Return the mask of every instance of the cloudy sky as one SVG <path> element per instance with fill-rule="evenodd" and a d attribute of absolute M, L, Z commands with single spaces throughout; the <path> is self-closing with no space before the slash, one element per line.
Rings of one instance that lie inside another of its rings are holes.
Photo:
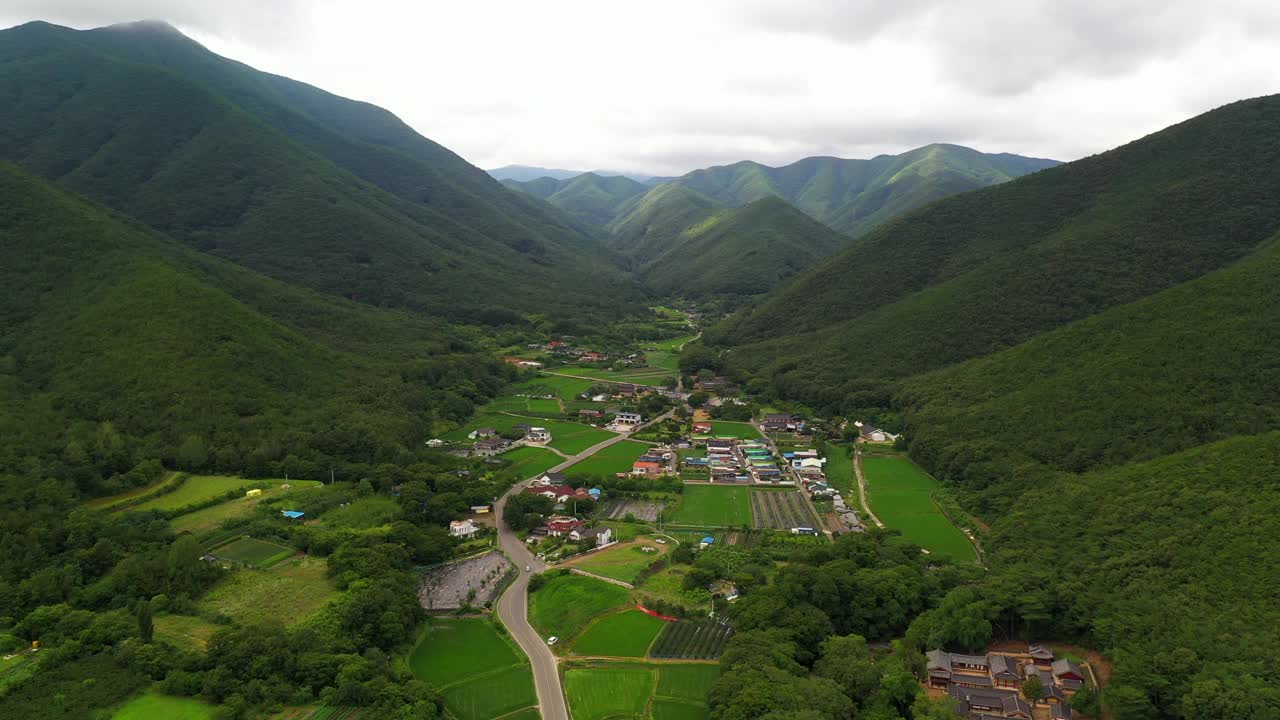
<path fill-rule="evenodd" d="M 511 163 L 578 169 L 603 168 L 667 175 L 746 158 L 777 165 L 815 154 L 862 158 L 938 141 L 1067 160 L 1099 152 L 1233 100 L 1280 92 L 1280 6 L 1272 0 L 827 0 L 540 0 L 2 0 L 0 27 L 40 19 L 81 28 L 146 18 L 167 20 L 217 53 L 392 110 L 416 129 L 484 168 Z"/>

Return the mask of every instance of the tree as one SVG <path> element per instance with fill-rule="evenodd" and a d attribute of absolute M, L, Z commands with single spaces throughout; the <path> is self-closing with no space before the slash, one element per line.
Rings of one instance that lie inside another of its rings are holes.
<path fill-rule="evenodd" d="M 187 470 L 198 470 L 204 468 L 208 460 L 209 452 L 207 447 L 202 438 L 192 433 L 184 439 L 177 452 L 177 459 L 180 466 Z"/>
<path fill-rule="evenodd" d="M 139 636 L 144 643 L 150 643 L 153 638 L 154 627 L 151 606 L 149 601 L 144 600 L 138 603 L 138 609 L 136 614 Z"/>
<path fill-rule="evenodd" d="M 864 705 L 879 687 L 880 671 L 876 666 L 864 638 L 855 634 L 841 637 L 829 637 L 821 643 L 820 656 L 814 666 L 815 674 L 832 680 L 839 684 L 846 695 L 853 699 L 860 705 Z"/>
<path fill-rule="evenodd" d="M 1023 696 L 1029 701 L 1033 703 L 1039 702 L 1044 696 L 1044 686 L 1039 674 L 1028 676 L 1023 682 L 1021 688 Z"/>
<path fill-rule="evenodd" d="M 701 407 L 706 404 L 710 397 L 709 393 L 700 390 L 691 393 L 688 399 L 688 403 L 690 407 L 697 408 Z"/>

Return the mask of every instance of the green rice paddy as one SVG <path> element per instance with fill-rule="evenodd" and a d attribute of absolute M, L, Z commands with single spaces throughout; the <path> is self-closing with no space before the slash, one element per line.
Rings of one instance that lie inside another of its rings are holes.
<path fill-rule="evenodd" d="M 683 487 L 684 492 L 679 506 L 669 519 L 669 524 L 703 527 L 738 527 L 752 524 L 752 516 L 748 488 L 744 486 L 687 484 Z"/>
<path fill-rule="evenodd" d="M 415 676 L 441 689 L 447 710 L 460 720 L 487 720 L 509 714 L 536 705 L 537 701 L 531 672 L 524 659 L 489 621 L 476 618 L 433 620 L 410 654 L 407 664 Z"/>
<path fill-rule="evenodd" d="M 929 497 L 938 487 L 938 482 L 905 457 L 875 457 L 863 455 L 862 468 L 867 484 L 868 501 L 877 517 L 889 527 L 900 531 L 904 538 L 933 553 L 949 556 L 959 561 L 977 562 L 973 546 L 966 536 L 948 520 Z"/>
<path fill-rule="evenodd" d="M 573 644 L 572 652 L 578 655 L 643 658 L 649 647 L 666 622 L 635 609 L 629 609 L 603 617 L 589 626 Z"/>
<path fill-rule="evenodd" d="M 623 440 L 601 450 L 566 469 L 566 475 L 610 475 L 630 471 L 636 459 L 648 452 L 652 446 L 640 442 L 629 440 Z"/>

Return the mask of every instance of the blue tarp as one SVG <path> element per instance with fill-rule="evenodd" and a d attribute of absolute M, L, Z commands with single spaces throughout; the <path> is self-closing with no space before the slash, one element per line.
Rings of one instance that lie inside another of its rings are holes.
<path fill-rule="evenodd" d="M 714 543 L 714 537 L 710 536 L 705 536 L 702 540 L 701 542 L 709 544 Z"/>
<path fill-rule="evenodd" d="M 297 519 L 303 517 L 305 513 L 301 511 L 297 511 L 285 510 L 287 511 L 282 511 L 282 515 L 289 519 Z"/>

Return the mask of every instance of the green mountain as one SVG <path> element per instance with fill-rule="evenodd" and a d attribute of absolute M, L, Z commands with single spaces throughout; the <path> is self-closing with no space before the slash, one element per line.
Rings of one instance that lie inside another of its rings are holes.
<path fill-rule="evenodd" d="M 724 209 L 724 205 L 697 192 L 672 183 L 663 183 L 641 195 L 634 196 L 619 206 L 617 217 L 604 228 L 613 236 L 612 245 L 620 251 L 641 262 L 646 262 L 668 251 L 680 241 L 681 235 Z"/>
<path fill-rule="evenodd" d="M 763 294 L 791 276 L 811 266 L 840 247 L 847 239 L 776 197 L 766 197 L 739 208 L 722 210 L 680 233 L 664 249 L 644 259 L 637 267 L 638 275 L 646 285 L 658 293 L 696 299 L 724 295 L 749 296 Z M 656 247 L 647 245 L 646 250 L 657 251 Z"/>
<path fill-rule="evenodd" d="M 500 181 L 530 182 L 543 178 L 549 178 L 555 180 L 561 180 L 570 179 L 583 173 L 580 171 L 520 165 L 507 165 L 497 168 L 487 170 L 488 174 Z"/>
<path fill-rule="evenodd" d="M 882 226 L 775 292 L 766 302 L 709 332 L 733 371 L 755 391 L 803 400 L 826 409 L 902 426 L 910 453 L 990 529 L 980 533 L 991 573 L 978 590 L 958 592 L 923 622 L 935 631 L 980 619 L 1002 635 L 1070 640 L 1101 650 L 1116 667 L 1104 699 L 1116 718 L 1267 717 L 1280 698 L 1266 689 L 1267 659 L 1280 649 L 1280 605 L 1272 583 L 1279 571 L 1267 551 L 1277 530 L 1280 490 L 1274 481 L 1280 419 L 1280 207 L 1269 200 L 1280 178 L 1280 100 L 1279 96 L 1237 102 L 1098 156 L 942 201 Z"/>
<path fill-rule="evenodd" d="M 672 181 L 730 206 L 740 206 L 766 196 L 780 196 L 819 221 L 839 231 L 858 236 L 899 215 L 946 196 L 999 183 L 1059 164 L 1055 161 L 1004 154 L 988 154 L 957 145 L 933 144 L 898 155 L 882 155 L 868 160 L 810 157 L 777 169 L 748 161 L 695 171 Z"/>
<path fill-rule="evenodd" d="M 0 280 L 6 288 L 0 308 L 0 468 L 24 467 L 38 458 L 63 458 L 74 467 L 85 453 L 119 453 L 99 460 L 123 473 L 135 457 L 174 461 L 174 450 L 193 434 L 226 472 L 265 472 L 265 464 L 292 455 L 307 462 L 340 455 L 345 461 L 380 462 L 411 451 L 436 421 L 460 421 L 503 384 L 505 372 L 491 357 L 470 350 L 464 333 L 418 316 L 361 305 L 292 287 L 219 259 L 199 254 L 126 218 L 114 216 L 7 163 L 0 163 Z"/>
<path fill-rule="evenodd" d="M 446 149 L 422 137 L 389 112 L 218 57 L 164 24 L 142 23 L 81 32 L 35 22 L 0 33 L 0 156 L 125 213 L 192 246 L 294 284 L 374 304 L 404 307 L 465 321 L 508 322 L 529 311 L 572 316 L 614 315 L 639 295 L 616 267 L 616 256 L 531 197 L 514 193 Z"/>
<path fill-rule="evenodd" d="M 649 187 L 624 176 L 603 176 L 592 173 L 583 173 L 571 178 L 558 180 L 547 176 L 526 182 L 503 180 L 503 184 L 509 188 L 530 194 L 546 201 L 578 221 L 594 227 L 603 227 L 610 223 L 616 216 L 620 207 L 627 201 L 649 190 Z"/>

